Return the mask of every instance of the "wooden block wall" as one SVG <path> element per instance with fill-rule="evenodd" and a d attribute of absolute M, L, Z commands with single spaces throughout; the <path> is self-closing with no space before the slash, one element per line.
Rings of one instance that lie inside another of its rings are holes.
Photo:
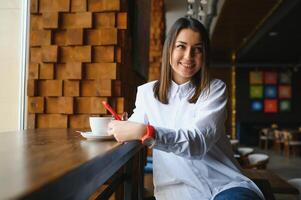
<path fill-rule="evenodd" d="M 109 101 L 119 114 L 123 113 L 125 101 L 122 95 L 122 82 L 120 79 L 120 69 L 122 66 L 122 52 L 126 51 L 123 41 L 118 38 L 120 34 L 125 32 L 127 28 L 127 12 L 122 10 L 120 0 L 31 0 L 30 11 L 31 9 L 30 22 L 30 52 L 28 68 L 28 86 L 27 90 L 28 100 L 28 120 L 27 128 L 75 128 L 80 129 L 85 128 L 89 128 L 88 118 L 92 115 L 100 116 L 110 114 L 102 107 L 101 100 Z"/>
<path fill-rule="evenodd" d="M 159 78 L 161 66 L 161 58 L 163 46 L 165 32 L 164 7 L 164 0 L 151 0 L 151 18 L 150 41 L 149 62 L 150 62 L 149 67 L 149 72 L 148 81 L 160 79 Z"/>
<path fill-rule="evenodd" d="M 161 59 L 164 40 L 165 32 L 165 21 L 164 12 L 165 14 L 164 5 L 164 0 L 151 0 L 151 19 L 150 30 L 149 61 L 148 81 L 157 80 L 158 80 L 160 76 L 161 64 Z M 152 150 L 148 149 L 147 154 L 148 156 L 152 156 Z"/>

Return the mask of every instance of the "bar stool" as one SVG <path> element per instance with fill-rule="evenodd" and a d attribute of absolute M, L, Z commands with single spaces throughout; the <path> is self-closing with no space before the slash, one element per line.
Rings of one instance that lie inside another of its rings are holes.
<path fill-rule="evenodd" d="M 284 131 L 284 154 L 289 157 L 291 154 L 291 152 L 294 156 L 296 155 L 300 152 L 301 144 L 301 138 L 297 132 L 293 131 Z"/>
<path fill-rule="evenodd" d="M 240 147 L 237 149 L 238 155 L 239 153 L 239 158 L 238 160 L 242 167 L 245 168 L 243 167 L 248 166 L 249 162 L 248 159 L 248 155 L 254 152 L 254 149 L 249 147 Z"/>
<path fill-rule="evenodd" d="M 239 144 L 239 140 L 235 139 L 231 139 L 229 140 L 232 147 L 232 149 L 235 153 L 236 152 Z"/>
<path fill-rule="evenodd" d="M 264 128 L 260 130 L 259 135 L 259 147 L 261 148 L 263 147 L 266 151 L 268 148 L 269 141 L 273 141 L 274 139 L 273 130 L 269 128 Z"/>
<path fill-rule="evenodd" d="M 301 200 L 301 178 L 294 178 L 289 180 L 288 179 L 288 183 L 292 185 L 298 189 L 299 191 L 299 200 Z"/>
<path fill-rule="evenodd" d="M 266 169 L 266 165 L 267 165 L 269 160 L 269 156 L 265 154 L 261 154 L 258 153 L 254 154 L 249 154 L 248 157 L 248 162 L 249 162 L 247 166 L 245 167 L 247 168 L 264 169 Z"/>
<path fill-rule="evenodd" d="M 274 130 L 274 142 L 273 147 L 274 145 L 274 150 L 277 152 L 282 153 L 284 146 L 284 132 L 279 130 Z"/>
<path fill-rule="evenodd" d="M 246 156 L 254 152 L 254 149 L 249 147 L 239 147 L 237 150 L 240 155 L 242 156 Z"/>

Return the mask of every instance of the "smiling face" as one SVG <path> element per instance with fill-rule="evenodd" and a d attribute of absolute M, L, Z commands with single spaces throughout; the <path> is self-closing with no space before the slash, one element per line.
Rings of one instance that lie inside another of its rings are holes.
<path fill-rule="evenodd" d="M 188 81 L 201 69 L 202 65 L 202 55 L 203 48 L 202 43 L 202 39 L 200 34 L 190 29 L 182 29 L 176 38 L 175 43 L 172 49 L 170 60 L 170 64 L 172 69 L 172 79 L 178 84 L 182 84 Z"/>

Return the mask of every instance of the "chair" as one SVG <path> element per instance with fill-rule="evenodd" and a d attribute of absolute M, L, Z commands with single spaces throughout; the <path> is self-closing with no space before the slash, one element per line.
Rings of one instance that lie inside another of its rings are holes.
<path fill-rule="evenodd" d="M 282 153 L 284 146 L 284 132 L 276 129 L 275 131 L 274 129 L 274 142 L 273 146 L 275 151 L 281 153 Z"/>
<path fill-rule="evenodd" d="M 260 130 L 259 135 L 259 147 L 262 148 L 266 150 L 268 149 L 268 144 L 271 143 L 269 142 L 274 140 L 273 132 L 273 129 L 269 128 L 264 128 Z"/>
<path fill-rule="evenodd" d="M 267 163 L 268 165 L 269 157 L 269 156 L 265 154 L 261 154 L 257 153 L 255 154 L 249 154 L 247 158 L 248 158 L 248 163 L 245 167 L 245 168 L 262 169 L 266 169 Z"/>
<path fill-rule="evenodd" d="M 271 124 L 271 128 L 274 129 L 278 129 L 278 125 L 276 123 L 272 123 L 274 124 Z"/>
<path fill-rule="evenodd" d="M 299 132 L 295 131 L 290 131 L 286 130 L 285 132 L 284 130 L 284 151 L 285 155 L 289 157 L 291 153 L 295 156 L 298 152 L 299 154 L 299 149 L 301 146 L 301 134 Z"/>

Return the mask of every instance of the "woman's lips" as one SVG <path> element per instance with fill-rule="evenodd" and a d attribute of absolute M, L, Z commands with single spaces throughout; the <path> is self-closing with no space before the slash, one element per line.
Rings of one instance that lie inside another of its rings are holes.
<path fill-rule="evenodd" d="M 181 62 L 179 63 L 185 68 L 189 68 L 189 69 L 194 67 L 194 64 L 181 63 Z"/>

